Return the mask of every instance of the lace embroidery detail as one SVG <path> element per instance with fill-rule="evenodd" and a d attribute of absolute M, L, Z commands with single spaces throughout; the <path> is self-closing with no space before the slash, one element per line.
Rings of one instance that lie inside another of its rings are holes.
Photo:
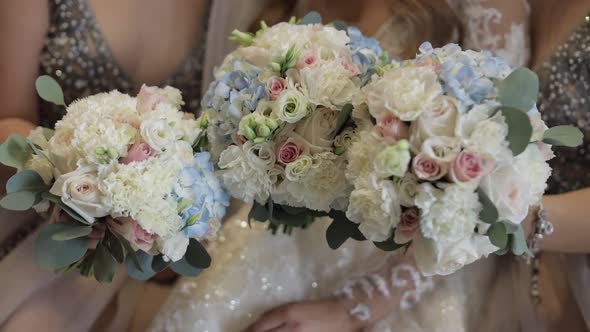
<path fill-rule="evenodd" d="M 364 304 L 356 304 L 350 311 L 350 315 L 356 319 L 362 321 L 368 321 L 370 318 L 370 310 L 368 306 Z"/>
<path fill-rule="evenodd" d="M 463 43 L 464 47 L 482 50 L 488 50 L 504 58 L 507 62 L 513 66 L 520 66 L 525 65 L 529 58 L 530 52 L 526 32 L 528 25 L 528 18 L 530 10 L 527 0 L 516 0 L 510 5 L 515 6 L 522 6 L 525 16 L 518 21 L 508 21 L 502 11 L 494 6 L 494 0 L 447 0 L 450 6 L 454 9 L 462 24 L 465 33 Z"/>
<path fill-rule="evenodd" d="M 433 289 L 434 285 L 432 277 L 423 277 L 414 265 L 406 264 L 400 264 L 391 268 L 389 276 L 390 280 L 390 286 L 385 278 L 379 274 L 373 274 L 348 282 L 342 290 L 336 295 L 342 295 L 351 300 L 355 300 L 354 291 L 359 289 L 369 300 L 373 299 L 375 287 L 379 294 L 387 298 L 392 297 L 391 292 L 389 287 L 401 290 L 400 299 L 400 307 L 401 311 L 410 309 L 420 301 L 424 293 Z M 350 314 L 353 318 L 365 320 L 358 317 L 365 317 L 365 311 L 370 318 L 370 309 L 366 304 L 358 303 L 351 309 Z M 362 314 L 359 313 L 362 307 Z"/>

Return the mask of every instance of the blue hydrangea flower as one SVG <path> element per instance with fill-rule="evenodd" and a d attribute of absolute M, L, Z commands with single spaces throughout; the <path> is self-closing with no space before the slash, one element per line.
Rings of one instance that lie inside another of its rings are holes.
<path fill-rule="evenodd" d="M 214 175 L 214 169 L 208 152 L 195 153 L 192 166 L 184 168 L 180 173 L 178 181 L 174 189 L 174 193 L 178 198 L 180 214 L 186 226 L 182 232 L 188 237 L 204 238 L 209 235 L 214 231 L 225 215 L 226 209 L 229 205 L 230 197 L 223 188 L 220 182 Z"/>
<path fill-rule="evenodd" d="M 347 27 L 347 32 L 350 39 L 348 45 L 353 52 L 353 53 L 359 50 L 364 49 L 369 49 L 379 57 L 383 54 L 383 52 L 377 39 L 371 37 L 367 37 L 363 35 L 359 29 L 355 27 Z"/>

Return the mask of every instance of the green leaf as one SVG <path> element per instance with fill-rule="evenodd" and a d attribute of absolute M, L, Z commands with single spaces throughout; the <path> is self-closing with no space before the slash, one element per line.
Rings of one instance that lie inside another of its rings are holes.
<path fill-rule="evenodd" d="M 509 142 L 509 146 L 512 151 L 514 156 L 521 154 L 527 147 L 531 140 L 533 129 L 529 118 L 527 114 L 517 109 L 508 107 L 502 107 L 500 110 L 504 116 L 509 130 L 507 137 L 507 141 Z"/>
<path fill-rule="evenodd" d="M 551 145 L 556 146 L 576 147 L 582 144 L 584 136 L 582 132 L 577 128 L 573 126 L 562 125 L 547 129 L 544 133 L 543 138 L 543 142 Z"/>
<path fill-rule="evenodd" d="M 479 216 L 480 220 L 486 223 L 490 224 L 494 223 L 498 220 L 499 216 L 499 212 L 495 206 L 491 201 L 485 192 L 479 187 L 477 191 L 479 198 L 479 200 L 482 205 L 482 209 Z"/>
<path fill-rule="evenodd" d="M 508 243 L 508 235 L 506 227 L 503 223 L 497 222 L 492 224 L 488 230 L 487 234 L 490 240 L 493 244 L 501 249 L 505 248 Z"/>
<path fill-rule="evenodd" d="M 50 76 L 46 75 L 38 77 L 35 83 L 36 89 L 39 96 L 46 101 L 53 103 L 57 105 L 61 105 L 65 106 L 64 95 L 62 90 L 58 82 Z"/>
<path fill-rule="evenodd" d="M 20 136 L 15 134 L 9 136 L 7 140 L 0 145 L 0 163 L 13 168 L 22 169 L 26 163 L 30 158 L 33 152 L 28 143 L 27 140 Z"/>
<path fill-rule="evenodd" d="M 110 283 L 114 277 L 117 265 L 116 261 L 101 241 L 97 246 L 94 257 L 93 263 L 94 275 L 96 280 L 101 283 Z"/>
<path fill-rule="evenodd" d="M 346 31 L 347 29 L 347 24 L 343 21 L 338 20 L 333 22 L 332 21 L 332 26 L 336 29 L 342 31 Z"/>
<path fill-rule="evenodd" d="M 63 231 L 58 232 L 53 235 L 52 239 L 56 241 L 65 241 L 87 236 L 91 233 L 93 227 L 89 226 L 84 226 L 71 223 L 64 223 L 64 226 L 66 226 Z"/>
<path fill-rule="evenodd" d="M 503 106 L 520 110 L 526 113 L 534 107 L 538 97 L 539 87 L 539 80 L 536 74 L 527 68 L 519 68 L 514 71 L 505 79 L 499 82 L 497 86 L 498 90 L 498 99 Z"/>
<path fill-rule="evenodd" d="M 8 194 L 0 200 L 0 206 L 7 210 L 20 211 L 25 211 L 31 208 L 40 201 L 39 199 L 40 195 L 38 193 L 30 192 L 22 191 L 24 192 L 17 192 Z"/>
<path fill-rule="evenodd" d="M 115 232 L 109 232 L 109 235 L 110 234 L 116 238 L 123 247 L 126 253 L 125 263 L 127 264 L 130 261 L 134 268 L 140 272 L 144 272 L 140 261 L 136 253 L 127 240 L 120 235 Z"/>
<path fill-rule="evenodd" d="M 153 271 L 158 272 L 160 272 L 167 268 L 170 264 L 171 263 L 170 261 L 166 261 L 164 260 L 162 255 L 158 255 L 153 258 L 153 259 L 151 267 Z"/>
<path fill-rule="evenodd" d="M 518 256 L 528 253 L 531 254 L 529 250 L 522 225 L 519 225 L 518 229 L 515 233 L 511 235 L 511 249 L 514 254 Z"/>
<path fill-rule="evenodd" d="M 265 205 L 262 205 L 256 202 L 254 202 L 248 216 L 248 220 L 254 220 L 260 222 L 265 222 L 269 220 L 269 213 Z"/>
<path fill-rule="evenodd" d="M 152 269 L 152 264 L 154 257 L 148 254 L 141 250 L 139 250 L 133 254 L 129 253 L 126 260 L 126 267 L 128 275 L 133 278 L 139 280 L 147 280 L 151 278 L 155 273 Z"/>
<path fill-rule="evenodd" d="M 89 222 L 87 221 L 76 212 L 72 209 L 63 203 L 63 202 L 60 197 L 52 194 L 48 192 L 43 192 L 41 195 L 42 198 L 47 200 L 57 205 L 72 218 L 81 223 L 89 225 Z"/>
<path fill-rule="evenodd" d="M 329 215 L 333 220 L 333 221 L 330 225 L 326 231 L 326 239 L 328 244 L 331 249 L 337 249 L 344 244 L 345 241 L 349 238 L 355 238 L 359 239 L 364 238 L 358 229 L 359 225 L 347 219 L 345 213 L 341 211 L 332 210 Z"/>
<path fill-rule="evenodd" d="M 322 19 L 320 14 L 319 13 L 315 11 L 311 11 L 303 17 L 301 18 L 300 25 L 316 24 L 320 24 L 322 23 Z"/>
<path fill-rule="evenodd" d="M 517 232 L 520 228 L 522 226 L 518 225 L 517 225 L 508 221 L 503 221 L 502 223 L 505 225 L 507 233 L 509 234 L 513 234 Z"/>
<path fill-rule="evenodd" d="M 388 251 L 388 252 L 397 250 L 405 246 L 407 244 L 398 244 L 394 241 L 393 236 L 392 237 L 385 241 L 381 242 L 373 242 L 376 247 L 384 251 Z"/>
<path fill-rule="evenodd" d="M 62 232 L 69 227 L 65 223 L 57 222 L 59 223 L 49 224 L 42 229 L 35 243 L 35 259 L 40 269 L 47 270 L 54 270 L 65 267 L 76 262 L 82 258 L 87 251 L 88 237 L 81 237 L 65 241 L 59 241 L 53 240 L 53 236 L 58 233 Z"/>
<path fill-rule="evenodd" d="M 336 131 L 335 129 L 336 134 L 338 134 L 343 130 L 345 125 L 349 119 L 353 110 L 353 105 L 351 104 L 346 104 L 341 110 L 338 114 L 337 122 L 335 127 Z"/>
<path fill-rule="evenodd" d="M 495 253 L 496 255 L 501 256 L 506 255 L 509 251 L 510 253 L 510 248 L 508 245 L 506 248 L 498 249 Z"/>
<path fill-rule="evenodd" d="M 105 237 L 103 241 L 111 254 L 119 264 L 125 263 L 126 250 L 122 242 L 107 229 L 105 233 Z"/>
<path fill-rule="evenodd" d="M 298 215 L 291 214 L 283 210 L 282 206 L 278 205 L 274 205 L 272 210 L 270 219 L 271 223 L 278 225 L 286 225 L 292 227 L 300 228 L 305 226 L 313 221 L 313 217 L 307 214 L 296 214 Z"/>
<path fill-rule="evenodd" d="M 181 259 L 181 260 L 174 262 L 170 265 L 170 268 L 175 272 L 181 275 L 194 277 L 198 275 L 203 270 L 192 266 L 187 262 L 185 258 Z"/>
<path fill-rule="evenodd" d="M 188 264 L 189 264 L 193 267 L 200 269 L 204 269 L 210 267 L 211 263 L 211 258 L 206 249 L 195 239 L 191 238 L 184 258 Z"/>
<path fill-rule="evenodd" d="M 6 193 L 24 192 L 28 192 L 37 193 L 45 191 L 49 189 L 45 183 L 40 175 L 34 171 L 30 170 L 24 170 L 13 175 L 8 181 L 6 185 Z"/>

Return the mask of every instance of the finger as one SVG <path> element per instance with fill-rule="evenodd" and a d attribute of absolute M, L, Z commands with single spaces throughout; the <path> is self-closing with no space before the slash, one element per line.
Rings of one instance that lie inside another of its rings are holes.
<path fill-rule="evenodd" d="M 287 306 L 281 306 L 265 313 L 251 326 L 251 332 L 268 332 L 286 325 L 287 321 Z"/>

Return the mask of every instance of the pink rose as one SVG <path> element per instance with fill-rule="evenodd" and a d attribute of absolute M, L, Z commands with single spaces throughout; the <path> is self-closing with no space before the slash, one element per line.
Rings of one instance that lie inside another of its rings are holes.
<path fill-rule="evenodd" d="M 128 164 L 132 162 L 140 162 L 149 158 L 155 155 L 155 152 L 147 143 L 136 141 L 131 147 L 128 152 L 127 156 L 123 157 L 118 161 L 122 164 Z"/>
<path fill-rule="evenodd" d="M 434 160 L 423 153 L 421 153 L 414 157 L 412 164 L 412 168 L 415 175 L 420 179 L 428 181 L 435 181 L 441 178 L 448 173 L 448 168 L 447 164 L 439 164 Z"/>
<path fill-rule="evenodd" d="M 351 73 L 351 76 L 357 76 L 361 74 L 360 69 L 358 65 L 353 63 L 351 56 L 348 54 L 340 54 L 339 59 L 339 60 L 343 67 Z"/>
<path fill-rule="evenodd" d="M 286 165 L 296 160 L 303 152 L 303 147 L 295 142 L 293 140 L 289 139 L 278 149 L 277 154 L 277 162 L 283 165 Z"/>
<path fill-rule="evenodd" d="M 455 183 L 478 184 L 481 178 L 489 173 L 495 166 L 494 162 L 475 152 L 464 150 L 458 154 L 451 167 L 451 178 Z"/>
<path fill-rule="evenodd" d="M 96 249 L 97 246 L 100 240 L 104 237 L 106 228 L 104 224 L 95 224 L 92 226 L 92 230 L 90 234 L 88 235 L 89 239 L 87 245 L 89 249 Z"/>
<path fill-rule="evenodd" d="M 157 236 L 155 234 L 151 234 L 144 230 L 136 221 L 129 217 L 119 217 L 121 218 L 114 219 L 108 218 L 107 223 L 110 229 L 124 237 L 130 244 L 134 250 L 142 250 L 147 253 L 150 253 L 154 245 L 154 242 Z"/>
<path fill-rule="evenodd" d="M 317 50 L 313 49 L 309 49 L 303 53 L 297 66 L 299 69 L 307 67 L 315 67 L 319 62 L 319 58 Z"/>
<path fill-rule="evenodd" d="M 273 100 L 277 98 L 286 87 L 286 81 L 283 77 L 271 76 L 267 81 L 267 90 L 270 96 Z"/>
<path fill-rule="evenodd" d="M 410 208 L 402 213 L 399 223 L 395 231 L 394 238 L 394 242 L 398 244 L 404 244 L 412 240 L 415 236 L 419 228 L 419 220 L 420 222 L 419 212 L 417 208 Z"/>
<path fill-rule="evenodd" d="M 377 123 L 376 129 L 379 135 L 384 138 L 391 138 L 395 141 L 398 141 L 402 139 L 407 139 L 409 136 L 409 129 L 407 125 L 401 120 L 390 113 L 386 111 Z"/>

